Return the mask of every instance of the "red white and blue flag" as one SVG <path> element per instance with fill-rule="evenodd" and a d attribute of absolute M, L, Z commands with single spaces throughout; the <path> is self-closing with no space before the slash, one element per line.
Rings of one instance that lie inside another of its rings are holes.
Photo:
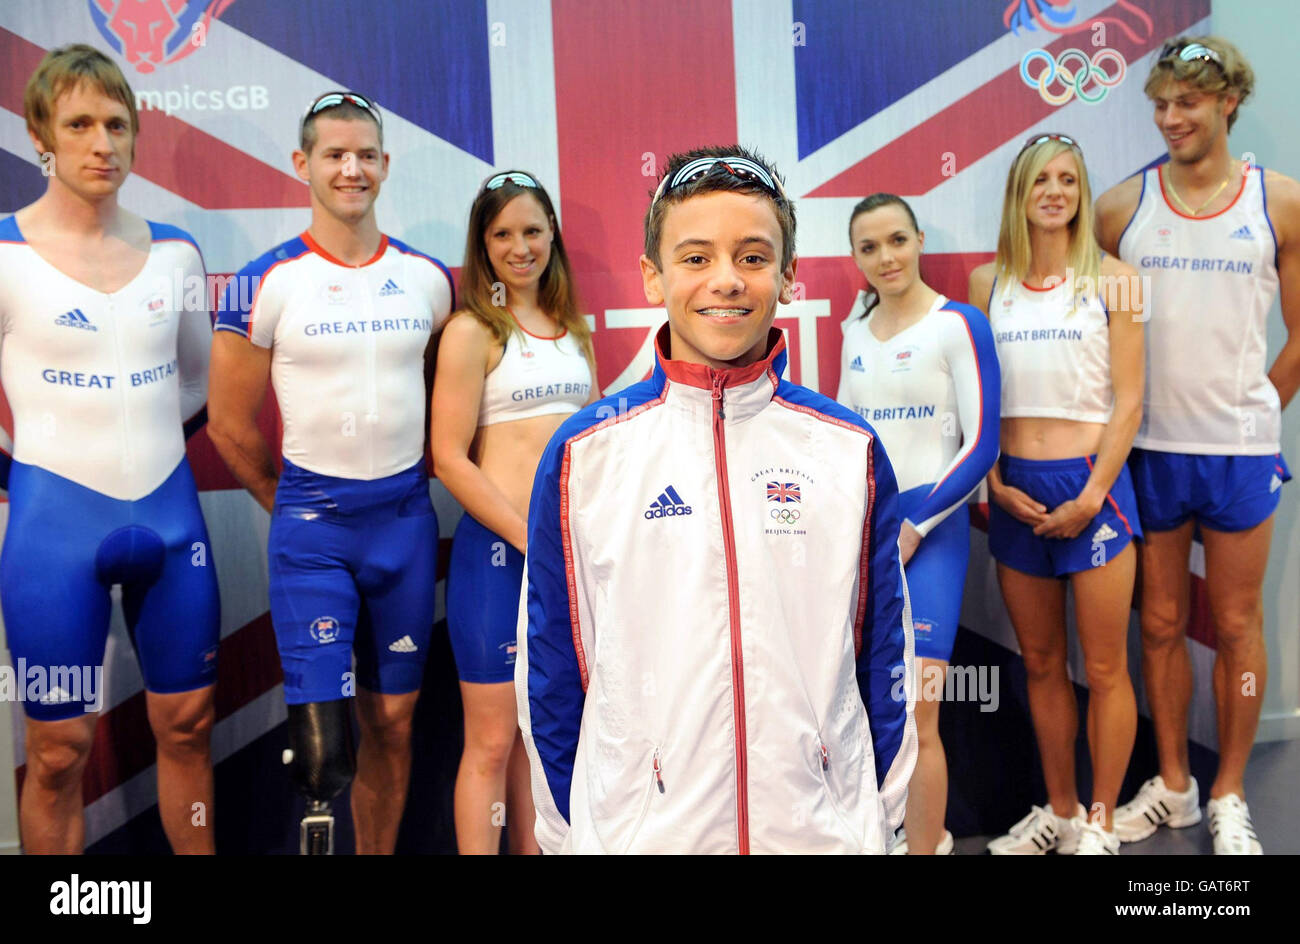
<path fill-rule="evenodd" d="M 800 485 L 795 483 L 788 483 L 768 482 L 767 487 L 767 500 L 782 503 L 801 503 Z"/>

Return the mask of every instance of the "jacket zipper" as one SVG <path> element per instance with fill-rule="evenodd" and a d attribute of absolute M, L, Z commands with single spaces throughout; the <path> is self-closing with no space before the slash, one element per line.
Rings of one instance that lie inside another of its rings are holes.
<path fill-rule="evenodd" d="M 727 573 L 733 689 L 733 713 L 736 736 L 736 769 L 738 850 L 741 855 L 749 855 L 747 776 L 747 747 L 744 690 L 743 656 L 741 643 L 739 609 L 738 574 L 725 451 L 723 374 L 714 372 L 712 378 L 712 399 L 716 405 L 713 418 L 713 434 L 715 453 L 715 469 L 718 485 Z"/>

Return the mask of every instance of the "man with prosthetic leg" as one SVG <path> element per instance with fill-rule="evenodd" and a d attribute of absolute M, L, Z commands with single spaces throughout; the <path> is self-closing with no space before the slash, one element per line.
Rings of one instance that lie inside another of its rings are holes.
<path fill-rule="evenodd" d="M 271 612 L 283 666 L 289 718 L 291 778 L 309 800 L 302 827 L 302 852 L 331 852 L 333 847 L 331 802 L 350 783 L 358 853 L 390 853 L 394 850 L 410 773 L 410 729 L 434 617 L 438 529 L 424 464 L 427 403 L 426 364 L 432 339 L 453 308 L 453 284 L 443 264 L 379 232 L 373 205 L 388 171 L 379 111 L 367 97 L 351 92 L 330 92 L 311 103 L 302 121 L 294 168 L 310 186 L 312 217 L 308 231 L 277 246 L 241 270 L 221 310 L 213 346 L 212 440 L 234 475 L 272 516 L 268 548 Z M 283 467 L 279 475 L 256 420 L 270 380 L 283 418 Z M 351 700 L 355 696 L 360 737 L 354 759 Z"/>

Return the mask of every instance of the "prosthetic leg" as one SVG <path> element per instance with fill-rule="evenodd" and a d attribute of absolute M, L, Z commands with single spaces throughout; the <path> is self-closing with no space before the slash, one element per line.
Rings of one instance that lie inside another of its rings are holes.
<path fill-rule="evenodd" d="M 331 802 L 353 779 L 356 763 L 352 729 L 351 698 L 287 706 L 290 748 L 285 757 L 294 784 L 307 798 L 307 807 L 301 823 L 300 854 L 334 854 L 334 819 Z"/>

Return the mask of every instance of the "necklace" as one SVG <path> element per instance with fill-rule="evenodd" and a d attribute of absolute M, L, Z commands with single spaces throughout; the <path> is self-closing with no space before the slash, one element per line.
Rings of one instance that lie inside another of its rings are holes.
<path fill-rule="evenodd" d="M 1197 208 L 1193 209 L 1188 206 L 1179 195 L 1174 187 L 1171 173 L 1167 181 L 1167 189 L 1177 204 L 1190 216 L 1196 216 L 1214 201 L 1227 185 L 1233 176 L 1231 168 L 1215 192 Z"/>

